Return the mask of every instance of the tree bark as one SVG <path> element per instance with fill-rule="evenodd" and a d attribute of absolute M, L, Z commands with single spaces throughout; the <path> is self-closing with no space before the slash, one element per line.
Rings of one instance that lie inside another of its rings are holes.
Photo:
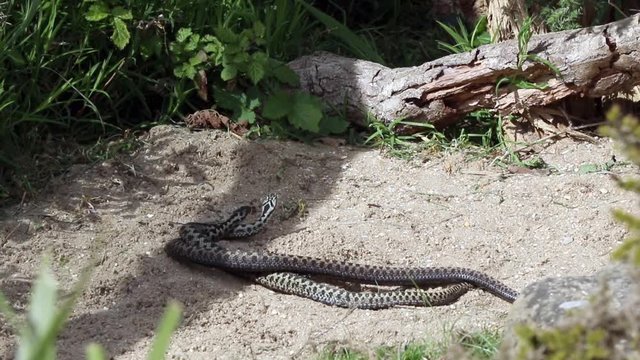
<path fill-rule="evenodd" d="M 550 61 L 559 69 L 560 75 L 541 63 L 527 60 L 520 70 L 517 66 L 518 49 L 516 40 L 481 47 L 469 52 L 447 56 L 415 67 L 391 69 L 375 63 L 337 56 L 329 53 L 319 53 L 294 60 L 289 64 L 300 77 L 302 89 L 321 97 L 338 111 L 345 111 L 352 120 L 362 123 L 368 113 L 385 122 L 400 118 L 421 122 L 428 122 L 440 127 L 452 124 L 469 112 L 490 108 L 504 114 L 520 113 L 531 107 L 546 106 L 570 96 L 598 97 L 629 89 L 640 83 L 640 14 L 613 23 L 594 27 L 533 36 L 528 45 L 529 53 Z M 517 76 L 530 82 L 548 84 L 545 89 L 521 89 L 511 84 L 495 89 L 500 79 Z"/>
<path fill-rule="evenodd" d="M 487 15 L 488 23 L 488 28 L 492 37 L 499 41 L 515 38 L 520 30 L 520 26 L 528 16 L 527 10 L 523 0 L 488 0 L 488 7 Z"/>

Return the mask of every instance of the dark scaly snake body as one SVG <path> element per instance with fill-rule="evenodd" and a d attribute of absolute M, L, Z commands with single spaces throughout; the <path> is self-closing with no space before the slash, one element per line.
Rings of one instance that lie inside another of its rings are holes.
<path fill-rule="evenodd" d="M 458 267 L 398 267 L 369 265 L 333 260 L 325 260 L 313 257 L 263 252 L 253 252 L 237 250 L 229 250 L 217 244 L 217 240 L 249 237 L 260 231 L 272 213 L 276 205 L 276 195 L 270 195 L 263 203 L 261 217 L 254 224 L 240 224 L 253 209 L 247 206 L 239 207 L 225 222 L 212 224 L 198 223 L 188 223 L 180 228 L 180 237 L 167 243 L 165 250 L 171 257 L 207 266 L 215 267 L 234 272 L 261 274 L 269 274 L 262 278 L 256 278 L 257 282 L 277 290 L 311 298 L 322 302 L 323 296 L 312 297 L 314 291 L 301 289 L 302 284 L 311 288 L 318 283 L 298 275 L 276 275 L 289 272 L 329 276 L 341 280 L 380 285 L 390 285 L 413 286 L 468 283 L 483 289 L 508 302 L 513 302 L 518 295 L 515 291 L 499 281 L 479 271 Z M 332 293 L 342 295 L 338 290 L 347 291 L 343 289 L 323 288 Z M 468 290 L 465 285 L 457 288 L 460 293 L 458 297 Z M 278 284 L 290 284 L 282 288 L 277 288 Z M 420 289 L 406 289 L 401 291 Z M 450 290 L 455 295 L 459 294 Z"/>

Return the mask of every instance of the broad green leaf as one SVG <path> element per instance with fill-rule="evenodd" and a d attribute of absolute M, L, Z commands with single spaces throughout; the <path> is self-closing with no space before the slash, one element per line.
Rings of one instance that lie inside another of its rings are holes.
<path fill-rule="evenodd" d="M 221 76 L 222 80 L 226 81 L 234 79 L 237 75 L 238 70 L 235 66 L 231 65 L 226 65 L 221 72 Z"/>
<path fill-rule="evenodd" d="M 46 261 L 45 261 L 36 280 L 32 291 L 29 311 L 27 316 L 28 322 L 21 332 L 19 345 L 16 355 L 17 360 L 35 359 L 36 357 L 43 358 L 43 360 L 53 360 L 55 357 L 55 341 L 46 342 L 48 333 L 55 327 L 57 311 L 56 307 L 57 293 L 57 283 Z"/>
<path fill-rule="evenodd" d="M 226 48 L 225 49 L 225 53 L 223 59 L 223 64 L 230 63 L 235 65 L 239 67 L 243 65 L 247 65 L 250 61 L 250 55 L 245 51 L 235 53 L 227 54 L 228 47 Z"/>
<path fill-rule="evenodd" d="M 38 335 L 44 334 L 48 328 L 50 328 L 54 319 L 56 310 L 57 288 L 57 283 L 49 267 L 50 266 L 44 265 L 38 277 L 32 294 L 29 313 L 29 321 L 35 332 Z"/>
<path fill-rule="evenodd" d="M 182 78 L 193 79 L 196 73 L 196 72 L 195 68 L 187 63 L 183 63 L 174 68 L 174 75 L 179 78 Z"/>
<path fill-rule="evenodd" d="M 261 92 L 256 87 L 252 87 L 248 89 L 246 94 L 247 96 L 245 103 L 245 104 L 247 108 L 252 110 L 260 106 L 261 104 L 261 98 L 260 100 Z"/>
<path fill-rule="evenodd" d="M 266 54 L 262 52 L 256 52 L 251 56 L 251 60 L 248 66 L 247 70 L 247 74 L 255 86 L 260 80 L 262 80 L 265 74 L 265 66 L 267 63 L 268 58 Z"/>
<path fill-rule="evenodd" d="M 240 114 L 238 115 L 237 120 L 241 121 L 242 120 L 246 121 L 251 124 L 254 124 L 256 119 L 256 115 L 254 111 L 245 107 L 242 107 L 241 110 Z"/>
<path fill-rule="evenodd" d="M 204 51 L 211 54 L 211 53 L 215 53 L 216 55 L 221 51 L 223 47 L 222 45 L 215 37 L 211 36 L 205 36 L 203 39 L 204 43 L 205 41 L 205 45 L 203 48 Z"/>
<path fill-rule="evenodd" d="M 132 13 L 131 10 L 126 9 L 120 6 L 116 6 L 118 7 L 113 8 L 111 12 L 111 13 L 114 17 L 119 18 L 123 20 L 129 20 L 133 19 Z"/>
<path fill-rule="evenodd" d="M 320 129 L 319 124 L 322 117 L 322 109 L 320 101 L 316 98 L 310 95 L 302 93 L 298 93 L 294 95 L 294 100 L 291 111 L 288 114 L 288 119 L 291 124 L 297 128 L 309 131 L 314 133 L 318 133 Z"/>
<path fill-rule="evenodd" d="M 228 28 L 218 27 L 215 32 L 215 33 L 217 37 L 221 42 L 225 44 L 229 44 L 238 42 L 238 35 Z"/>
<path fill-rule="evenodd" d="M 295 87 L 299 85 L 299 78 L 297 74 L 292 70 L 284 63 L 276 60 L 270 59 L 269 63 L 270 69 L 270 73 L 275 76 L 277 80 L 288 85 Z"/>
<path fill-rule="evenodd" d="M 201 64 L 207 61 L 207 56 L 205 52 L 203 51 L 198 51 L 198 53 L 197 53 L 188 60 L 189 64 L 193 66 Z"/>
<path fill-rule="evenodd" d="M 128 30 L 124 21 L 119 18 L 113 18 L 113 25 L 114 29 L 111 38 L 114 44 L 121 50 L 129 43 L 130 38 L 130 34 Z"/>
<path fill-rule="evenodd" d="M 347 129 L 349 124 L 344 118 L 336 116 L 326 116 L 321 119 L 319 127 L 320 127 L 320 132 L 326 134 L 340 134 L 344 133 Z"/>
<path fill-rule="evenodd" d="M 181 42 L 185 42 L 192 34 L 192 30 L 189 28 L 182 28 L 178 30 L 176 37 L 176 41 Z"/>
<path fill-rule="evenodd" d="M 231 110 L 239 113 L 244 106 L 244 104 L 241 99 L 241 95 L 224 90 L 216 88 L 214 88 L 214 100 L 216 105 L 224 109 Z"/>
<path fill-rule="evenodd" d="M 281 118 L 289 114 L 292 109 L 293 96 L 284 91 L 279 91 L 274 94 L 270 96 L 267 100 L 264 108 L 262 114 L 265 118 L 273 120 Z"/>
<path fill-rule="evenodd" d="M 192 34 L 188 39 L 188 40 L 185 44 L 185 50 L 190 52 L 193 51 L 197 50 L 199 48 L 200 40 L 200 35 L 198 34 Z"/>
<path fill-rule="evenodd" d="M 88 11 L 85 15 L 85 19 L 89 21 L 99 21 L 107 18 L 110 14 L 108 6 L 102 2 L 97 3 L 93 4 L 89 7 Z"/>

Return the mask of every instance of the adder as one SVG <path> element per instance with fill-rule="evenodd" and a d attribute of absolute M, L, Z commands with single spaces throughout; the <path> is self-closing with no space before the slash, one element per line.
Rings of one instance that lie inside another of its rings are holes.
<path fill-rule="evenodd" d="M 371 265 L 303 256 L 268 252 L 257 252 L 226 249 L 217 242 L 223 239 L 237 239 L 249 237 L 261 231 L 277 205 L 277 197 L 272 193 L 263 201 L 259 218 L 253 223 L 242 222 L 254 209 L 249 206 L 243 206 L 233 211 L 229 218 L 219 223 L 186 223 L 180 229 L 180 237 L 172 240 L 166 244 L 165 251 L 172 258 L 211 267 L 215 267 L 247 277 L 259 284 L 277 291 L 307 298 L 329 305 L 365 309 L 381 309 L 399 305 L 432 306 L 448 304 L 454 302 L 472 288 L 480 288 L 508 302 L 514 301 L 519 294 L 498 280 L 482 272 L 462 267 L 400 267 Z M 357 292 L 312 279 L 310 275 L 321 275 L 343 282 L 353 282 L 364 284 L 404 286 L 402 289 Z M 432 287 L 436 285 L 449 285 L 443 288 L 423 290 L 422 286 Z"/>

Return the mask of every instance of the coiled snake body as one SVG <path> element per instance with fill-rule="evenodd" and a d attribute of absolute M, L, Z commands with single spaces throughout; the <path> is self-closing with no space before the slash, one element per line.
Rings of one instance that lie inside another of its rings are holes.
<path fill-rule="evenodd" d="M 180 228 L 180 237 L 172 240 L 166 244 L 165 251 L 173 258 L 207 266 L 219 268 L 251 277 L 257 283 L 275 290 L 304 297 L 330 305 L 355 308 L 377 309 L 400 305 L 429 306 L 448 304 L 455 301 L 473 287 L 478 287 L 508 302 L 513 302 L 519 294 L 493 277 L 475 270 L 459 267 L 402 267 L 367 265 L 335 260 L 328 260 L 311 257 L 267 252 L 253 252 L 227 249 L 218 244 L 217 240 L 243 238 L 256 234 L 262 229 L 274 210 L 277 202 L 275 195 L 269 195 L 262 204 L 262 210 L 259 218 L 255 223 L 247 224 L 241 223 L 252 211 L 253 207 L 243 206 L 234 211 L 228 219 L 220 223 L 187 223 Z M 343 281 L 350 281 L 368 284 L 405 286 L 401 289 L 378 292 L 356 292 L 310 279 L 304 275 L 323 275 Z M 417 286 L 451 285 L 442 289 L 421 290 Z"/>

